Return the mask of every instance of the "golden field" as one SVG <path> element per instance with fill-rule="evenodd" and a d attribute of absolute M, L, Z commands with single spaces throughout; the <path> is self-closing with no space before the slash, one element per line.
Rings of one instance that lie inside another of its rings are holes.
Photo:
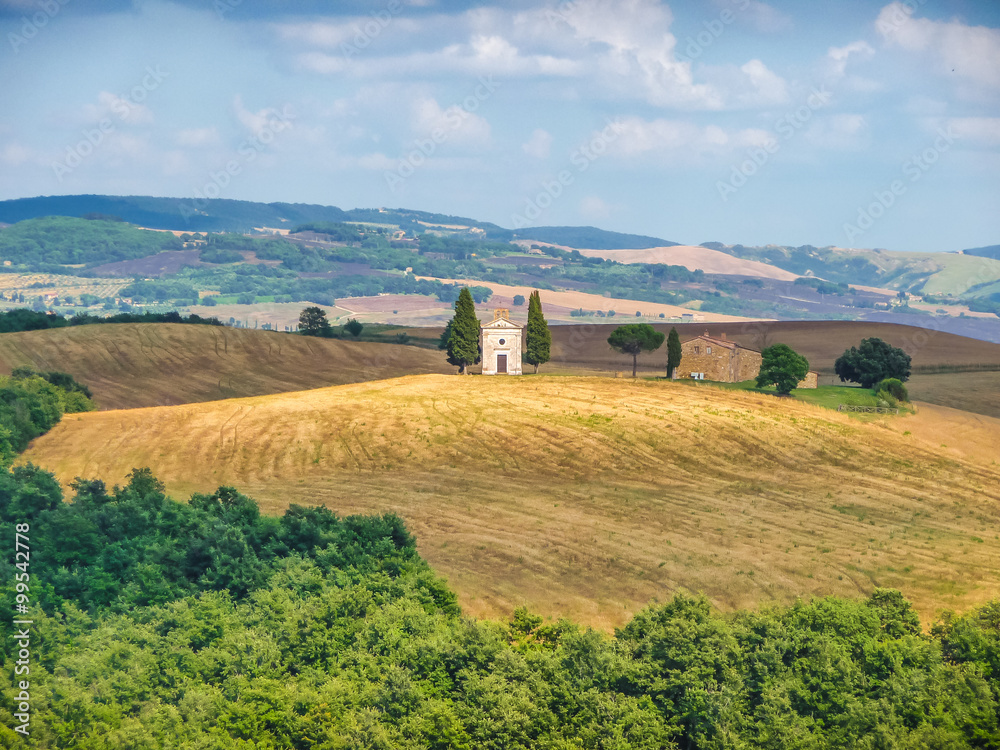
<path fill-rule="evenodd" d="M 342 514 L 393 511 L 402 516 L 416 536 L 420 552 L 458 593 L 465 612 L 478 616 L 507 615 L 519 603 L 550 617 L 564 616 L 605 629 L 621 624 L 639 608 L 679 590 L 703 592 L 720 608 L 729 609 L 814 595 L 860 595 L 877 586 L 900 587 L 928 619 L 943 609 L 965 610 L 1000 594 L 1000 465 L 989 452 L 962 449 L 973 428 L 977 444 L 1000 438 L 1000 421 L 982 417 L 971 428 L 948 411 L 865 421 L 789 399 L 666 382 L 551 376 L 500 378 L 419 375 L 305 391 L 186 405 L 69 415 L 21 457 L 51 470 L 65 483 L 80 475 L 120 483 L 132 467 L 149 466 L 176 497 L 230 483 L 258 500 L 267 512 L 279 513 L 291 503 L 323 504 Z"/>

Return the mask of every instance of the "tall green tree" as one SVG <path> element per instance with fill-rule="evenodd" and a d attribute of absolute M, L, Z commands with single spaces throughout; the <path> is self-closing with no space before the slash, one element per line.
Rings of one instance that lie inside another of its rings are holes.
<path fill-rule="evenodd" d="M 618 352 L 633 355 L 633 369 L 632 378 L 636 377 L 637 371 L 637 357 L 642 351 L 650 352 L 654 351 L 662 345 L 665 339 L 665 334 L 657 331 L 648 324 L 629 324 L 617 328 L 608 338 L 609 345 Z"/>
<path fill-rule="evenodd" d="M 809 367 L 807 359 L 784 344 L 777 344 L 765 349 L 762 353 L 762 365 L 756 380 L 756 384 L 758 388 L 775 385 L 779 394 L 788 395 L 806 375 Z"/>
<path fill-rule="evenodd" d="M 325 311 L 319 307 L 314 306 L 303 309 L 299 318 L 299 332 L 305 335 L 323 337 L 330 337 L 332 334 L 332 329 L 327 318 Z"/>
<path fill-rule="evenodd" d="M 364 327 L 358 320 L 351 318 L 344 326 L 345 330 L 353 336 L 356 337 L 360 335 Z"/>
<path fill-rule="evenodd" d="M 672 379 L 678 366 L 680 365 L 682 357 L 682 349 L 679 335 L 675 327 L 672 327 L 667 338 L 667 378 Z"/>
<path fill-rule="evenodd" d="M 542 312 L 539 291 L 535 290 L 529 295 L 528 304 L 528 313 L 524 360 L 535 367 L 533 372 L 537 373 L 539 365 L 549 361 L 551 345 L 551 333 Z"/>
<path fill-rule="evenodd" d="M 911 357 L 903 350 L 892 346 L 878 338 L 869 338 L 861 341 L 860 347 L 852 347 L 844 352 L 835 362 L 835 371 L 842 381 L 858 382 L 862 387 L 869 388 L 886 378 L 896 378 L 904 382 L 910 377 Z"/>
<path fill-rule="evenodd" d="M 469 365 L 479 362 L 480 358 L 479 344 L 480 328 L 480 322 L 476 316 L 473 298 L 467 286 L 461 290 L 455 305 L 455 314 L 450 323 L 450 330 L 447 342 L 448 363 L 460 367 L 460 374 L 466 374 Z"/>

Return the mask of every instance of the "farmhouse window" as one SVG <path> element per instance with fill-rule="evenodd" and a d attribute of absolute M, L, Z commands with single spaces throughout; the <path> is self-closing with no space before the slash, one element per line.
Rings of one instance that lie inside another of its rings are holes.
<path fill-rule="evenodd" d="M 712 353 L 712 349 L 709 345 L 706 349 L 707 354 L 711 354 Z"/>
<path fill-rule="evenodd" d="M 694 353 L 696 354 L 700 354 L 700 346 L 697 346 L 697 344 L 694 348 Z"/>

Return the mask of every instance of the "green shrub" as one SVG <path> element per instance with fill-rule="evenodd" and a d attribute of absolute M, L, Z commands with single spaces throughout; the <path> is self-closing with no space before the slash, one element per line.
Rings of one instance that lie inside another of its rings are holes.
<path fill-rule="evenodd" d="M 889 393 L 895 401 L 909 402 L 909 400 L 907 388 L 898 378 L 884 378 L 873 388 L 873 392 L 880 398 L 883 391 Z"/>

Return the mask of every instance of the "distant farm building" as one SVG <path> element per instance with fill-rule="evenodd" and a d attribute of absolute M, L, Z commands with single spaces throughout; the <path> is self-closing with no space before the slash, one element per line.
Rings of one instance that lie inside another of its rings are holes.
<path fill-rule="evenodd" d="M 722 382 L 740 382 L 756 378 L 759 373 L 762 361 L 761 352 L 744 347 L 735 342 L 727 340 L 725 332 L 717 338 L 706 333 L 692 339 L 682 342 L 682 360 L 676 371 L 675 377 Z"/>
<path fill-rule="evenodd" d="M 481 326 L 482 371 L 483 375 L 522 375 L 522 340 L 523 328 L 509 320 L 509 309 L 497 308 L 494 312 L 494 320 Z"/>
<path fill-rule="evenodd" d="M 818 388 L 818 382 L 819 372 L 810 370 L 804 379 L 797 384 L 796 388 L 803 389 L 813 389 Z"/>

